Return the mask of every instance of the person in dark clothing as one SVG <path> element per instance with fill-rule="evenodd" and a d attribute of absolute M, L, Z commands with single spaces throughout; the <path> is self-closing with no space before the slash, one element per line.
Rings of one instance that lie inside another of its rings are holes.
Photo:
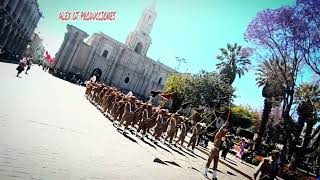
<path fill-rule="evenodd" d="M 18 71 L 16 77 L 20 77 L 19 74 L 24 71 L 25 65 L 26 67 L 26 62 L 27 62 L 26 58 L 23 58 L 19 63 L 18 67 L 15 69 Z"/>
<path fill-rule="evenodd" d="M 29 71 L 31 67 L 31 63 L 29 59 L 27 59 L 26 62 L 26 68 L 27 66 L 25 73 L 25 74 L 29 74 L 27 73 L 28 71 L 28 69 Z"/>
<path fill-rule="evenodd" d="M 231 138 L 229 133 L 226 134 L 228 135 L 226 135 L 223 143 L 222 144 L 222 152 L 221 156 L 224 160 L 226 158 L 227 154 L 232 146 Z"/>

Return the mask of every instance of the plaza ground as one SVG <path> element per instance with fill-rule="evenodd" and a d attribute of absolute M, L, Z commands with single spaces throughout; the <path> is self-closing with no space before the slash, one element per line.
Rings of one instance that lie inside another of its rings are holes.
<path fill-rule="evenodd" d="M 156 145 L 147 140 L 145 142 L 132 135 L 124 136 L 84 97 L 85 88 L 70 83 L 54 77 L 43 71 L 37 66 L 32 66 L 29 75 L 21 74 L 22 78 L 16 78 L 16 64 L 0 63 L 0 81 L 1 85 L 0 98 L 0 180 L 30 179 L 41 180 L 81 180 L 118 179 L 175 180 L 179 179 L 190 180 L 208 179 L 201 174 L 207 159 L 206 153 L 196 150 L 194 154 L 184 149 L 170 148 L 162 144 Z M 235 170 L 220 163 L 219 168 L 219 180 L 231 180 L 248 179 Z M 234 157 L 230 156 L 228 163 L 236 168 L 249 174 L 253 171 L 253 167 L 249 167 L 238 162 Z M 213 174 L 209 173 L 210 180 Z"/>

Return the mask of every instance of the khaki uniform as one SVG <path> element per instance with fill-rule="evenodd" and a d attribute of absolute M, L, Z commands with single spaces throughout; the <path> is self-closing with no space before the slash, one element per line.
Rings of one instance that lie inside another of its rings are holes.
<path fill-rule="evenodd" d="M 185 122 L 181 122 L 181 125 L 180 130 L 181 130 L 178 140 L 177 139 L 176 144 L 180 142 L 181 146 L 183 146 L 183 142 L 184 143 L 187 132 L 187 126 Z"/>
<path fill-rule="evenodd" d="M 129 102 L 127 102 L 124 109 L 125 109 L 124 112 L 123 117 L 122 115 L 122 120 L 120 122 L 120 127 L 123 123 L 125 125 L 125 129 L 130 125 L 133 120 L 134 113 L 135 109 L 135 105 L 133 102 L 133 104 Z"/>
<path fill-rule="evenodd" d="M 107 98 L 106 103 L 104 109 L 105 113 L 106 111 L 111 114 L 114 103 L 116 96 L 115 98 L 115 94 L 112 94 Z"/>
<path fill-rule="evenodd" d="M 200 129 L 200 124 L 196 124 L 193 128 L 192 126 L 192 135 L 190 139 L 187 147 L 192 146 L 193 151 L 194 150 L 196 143 L 196 141 L 200 132 L 199 133 Z"/>
<path fill-rule="evenodd" d="M 116 110 L 116 113 L 115 111 L 113 118 L 114 116 L 114 120 L 121 121 L 122 115 L 123 117 L 124 111 L 125 101 L 121 101 L 123 100 L 119 101 L 118 106 Z"/>
<path fill-rule="evenodd" d="M 138 127 L 137 133 L 138 133 L 142 130 L 143 133 L 141 134 L 145 135 L 146 133 L 146 131 L 148 127 L 147 121 L 149 117 L 149 113 L 148 110 L 144 109 L 142 115 L 142 117 L 139 124 L 139 129 Z"/>
<path fill-rule="evenodd" d="M 165 137 L 165 142 L 169 137 L 169 143 L 172 143 L 172 141 L 176 132 L 177 128 L 177 119 L 174 117 L 173 116 L 170 120 L 169 128 L 167 134 L 166 139 Z"/>
<path fill-rule="evenodd" d="M 144 110 L 145 109 L 141 106 L 137 108 L 134 112 L 131 124 L 132 127 L 135 127 L 135 125 L 139 125 L 142 118 L 142 115 Z"/>
<path fill-rule="evenodd" d="M 214 138 L 214 142 L 210 152 L 208 160 L 206 166 L 206 168 L 210 168 L 209 167 L 213 159 L 213 170 L 217 170 L 218 162 L 219 158 L 219 154 L 220 148 L 222 144 L 222 137 L 224 137 L 225 133 L 223 130 L 224 127 L 221 127 L 217 133 Z"/>
<path fill-rule="evenodd" d="M 98 105 L 101 105 L 102 101 L 102 100 L 104 96 L 107 91 L 107 87 L 104 87 L 100 92 L 98 95 L 97 100 L 96 101 Z"/>
<path fill-rule="evenodd" d="M 170 121 L 170 118 L 166 115 L 161 115 L 163 116 L 158 119 L 159 125 L 160 126 L 156 125 L 155 135 L 154 133 L 155 139 L 159 140 L 159 139 L 164 132 L 166 132 L 167 129 Z"/>

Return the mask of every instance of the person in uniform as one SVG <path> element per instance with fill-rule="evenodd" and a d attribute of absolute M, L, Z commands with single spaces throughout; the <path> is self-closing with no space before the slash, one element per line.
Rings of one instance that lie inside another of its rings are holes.
<path fill-rule="evenodd" d="M 119 121 L 120 122 L 124 113 L 124 109 L 126 101 L 125 102 L 125 97 L 124 97 L 120 95 L 120 98 L 118 103 L 118 107 L 116 109 L 114 114 L 113 115 L 114 120 L 113 123 L 114 124 Z"/>
<path fill-rule="evenodd" d="M 88 99 L 91 95 L 94 85 L 91 81 L 88 81 L 86 85 L 86 89 L 85 94 Z"/>
<path fill-rule="evenodd" d="M 152 110 L 152 115 L 147 121 L 147 128 L 146 132 L 149 133 L 150 133 L 150 129 L 151 129 L 155 126 L 157 122 L 157 118 L 160 113 L 160 110 L 162 110 L 158 107 L 153 107 Z"/>
<path fill-rule="evenodd" d="M 133 96 L 129 96 L 128 99 L 129 100 L 125 103 L 124 112 L 124 113 L 121 120 L 119 124 L 119 128 L 120 127 L 123 125 L 124 125 L 124 129 L 123 132 L 125 132 L 125 131 L 131 123 L 135 109 L 135 99 L 137 99 Z"/>
<path fill-rule="evenodd" d="M 104 85 L 102 84 L 98 84 L 96 89 L 95 90 L 93 95 L 92 100 L 93 101 L 96 106 L 97 104 L 97 102 L 98 96 L 104 87 Z"/>
<path fill-rule="evenodd" d="M 114 103 L 117 96 L 116 92 L 113 90 L 112 89 L 110 95 L 106 98 L 105 102 L 104 111 L 105 112 L 108 114 L 111 114 L 111 111 Z"/>
<path fill-rule="evenodd" d="M 165 137 L 164 141 L 168 141 L 166 140 L 169 139 L 169 144 L 171 144 L 177 129 L 177 122 L 178 114 L 176 113 L 172 115 L 172 118 L 170 118 L 169 128 L 167 132 L 167 136 Z"/>
<path fill-rule="evenodd" d="M 141 131 L 142 131 L 142 135 L 141 139 L 143 140 L 146 134 L 147 127 L 148 123 L 147 125 L 147 119 L 148 121 L 150 114 L 149 116 L 150 111 L 151 113 L 152 107 L 150 104 L 146 104 L 144 107 L 144 108 L 142 112 L 142 117 L 140 121 L 138 129 L 136 133 L 136 135 Z"/>
<path fill-rule="evenodd" d="M 106 93 L 108 89 L 109 88 L 105 85 L 103 85 L 103 87 L 99 94 L 98 95 L 97 99 L 96 100 L 98 106 L 101 106 L 102 101 L 104 96 Z"/>
<path fill-rule="evenodd" d="M 157 143 L 158 140 L 159 142 L 159 137 L 161 136 L 163 131 L 162 130 L 163 128 L 162 127 L 164 124 L 166 119 L 165 114 L 166 114 L 166 110 L 165 109 L 161 109 L 158 115 L 156 120 L 156 124 L 155 127 L 154 132 L 153 134 L 155 143 Z"/>
<path fill-rule="evenodd" d="M 193 126 L 192 129 L 192 135 L 187 146 L 188 149 L 191 145 L 192 148 L 192 150 L 193 152 L 196 144 L 196 142 L 198 137 L 201 129 L 201 127 L 200 123 L 195 123 L 197 124 Z"/>
<path fill-rule="evenodd" d="M 183 146 L 183 144 L 185 140 L 185 138 L 187 134 L 187 124 L 188 118 L 186 118 L 182 117 L 183 120 L 182 121 L 180 125 L 180 134 L 177 141 L 176 140 L 175 145 L 179 143 L 179 141 L 182 148 Z"/>
<path fill-rule="evenodd" d="M 103 114 L 106 110 L 105 109 L 108 98 L 111 94 L 111 91 L 110 87 L 107 87 L 107 89 L 103 96 L 102 97 L 100 103 L 100 109 Z"/>
<path fill-rule="evenodd" d="M 214 138 L 213 146 L 211 148 L 210 152 L 205 168 L 204 175 L 207 176 L 207 172 L 210 165 L 213 160 L 213 175 L 212 180 L 217 180 L 217 168 L 218 164 L 220 147 L 221 147 L 223 140 L 222 142 L 222 138 L 226 135 L 229 122 L 227 121 L 219 130 L 216 134 Z"/>
<path fill-rule="evenodd" d="M 144 111 L 146 104 L 140 101 L 137 101 L 136 103 L 136 107 L 137 107 L 133 114 L 131 125 L 131 127 L 136 128 L 137 131 L 136 125 L 139 125 L 142 118 L 143 111 Z"/>

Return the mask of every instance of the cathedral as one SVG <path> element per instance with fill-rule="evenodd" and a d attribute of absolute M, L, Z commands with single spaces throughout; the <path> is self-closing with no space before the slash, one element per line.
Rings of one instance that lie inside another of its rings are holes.
<path fill-rule="evenodd" d="M 63 72 L 68 73 L 80 74 L 85 79 L 89 79 L 91 76 L 96 75 L 98 81 L 118 88 L 125 92 L 133 91 L 133 94 L 141 98 L 148 98 L 151 90 L 160 90 L 163 88 L 165 79 L 169 73 L 175 72 L 175 70 L 159 62 L 147 57 L 147 53 L 152 41 L 150 34 L 157 15 L 155 8 L 155 3 L 145 9 L 142 16 L 139 21 L 135 30 L 128 35 L 125 44 L 118 41 L 102 33 L 94 33 L 91 37 L 85 32 L 72 25 L 67 24 L 67 32 L 65 35 L 64 40 L 58 52 L 55 57 L 54 68 Z M 88 37 L 87 43 L 83 41 Z"/>

